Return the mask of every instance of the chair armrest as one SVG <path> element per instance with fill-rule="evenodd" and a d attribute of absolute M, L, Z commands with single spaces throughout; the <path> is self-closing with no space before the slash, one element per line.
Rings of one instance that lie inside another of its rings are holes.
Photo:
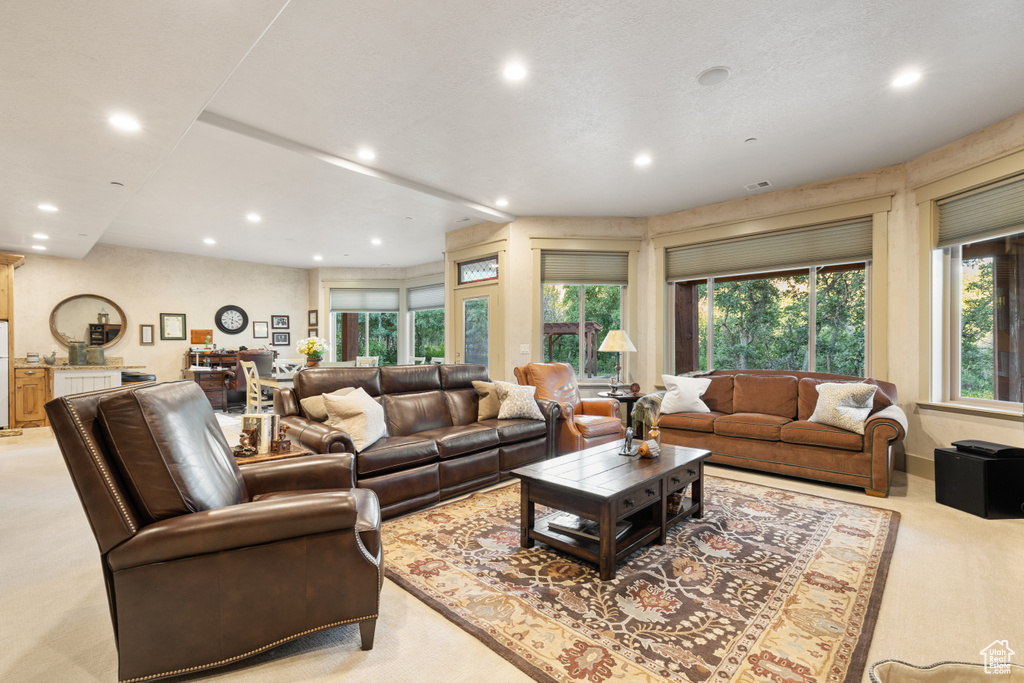
<path fill-rule="evenodd" d="M 355 453 L 355 448 L 351 436 L 344 431 L 324 423 L 317 422 L 300 416 L 290 415 L 281 418 L 281 423 L 289 426 L 288 438 L 298 442 L 315 453 L 339 453 L 344 452 Z"/>
<path fill-rule="evenodd" d="M 580 414 L 586 415 L 601 416 L 618 417 L 620 405 L 619 401 L 615 399 L 595 398 L 582 398 L 581 405 Z"/>
<path fill-rule="evenodd" d="M 259 494 L 282 491 L 321 489 L 339 489 L 354 488 L 356 484 L 353 465 L 353 456 L 348 453 L 331 453 L 331 454 L 303 456 L 279 460 L 254 463 L 239 466 L 247 490 L 251 497 Z"/>
<path fill-rule="evenodd" d="M 285 498 L 250 502 L 168 518 L 144 527 L 136 535 L 110 551 L 107 557 L 108 566 L 114 571 L 205 554 L 264 544 L 297 537 L 354 528 L 357 520 L 356 500 L 350 491 L 329 491 Z"/>
<path fill-rule="evenodd" d="M 557 427 L 562 410 L 558 402 L 546 399 L 536 399 L 536 402 L 545 419 L 547 430 L 547 442 L 548 450 L 547 457 L 552 457 L 556 450 Z"/>

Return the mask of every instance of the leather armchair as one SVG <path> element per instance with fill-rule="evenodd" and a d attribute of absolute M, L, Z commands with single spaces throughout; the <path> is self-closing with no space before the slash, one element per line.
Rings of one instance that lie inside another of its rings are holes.
<path fill-rule="evenodd" d="M 97 542 L 118 653 L 120 680 L 149 680 L 228 664 L 315 631 L 359 622 L 363 650 L 372 648 L 383 574 L 379 505 L 373 491 L 355 488 L 351 454 L 326 454 L 237 466 L 203 391 L 192 381 L 113 389 L 61 397 L 46 403 L 46 411 Z"/>
<path fill-rule="evenodd" d="M 556 429 L 556 447 L 559 455 L 577 451 L 623 438 L 625 431 L 619 417 L 619 403 L 616 399 L 581 398 L 573 368 L 565 363 L 531 363 L 514 369 L 515 376 L 520 384 L 536 386 L 536 399 L 552 400 L 560 405 L 561 412 Z"/>

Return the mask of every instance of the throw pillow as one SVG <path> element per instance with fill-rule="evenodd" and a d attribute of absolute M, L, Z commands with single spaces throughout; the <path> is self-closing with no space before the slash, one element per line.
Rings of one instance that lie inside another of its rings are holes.
<path fill-rule="evenodd" d="M 383 407 L 359 387 L 346 395 L 324 394 L 323 397 L 328 415 L 328 424 L 350 434 L 357 454 L 387 434 L 386 431 Z"/>
<path fill-rule="evenodd" d="M 501 402 L 498 396 L 495 384 L 490 382 L 477 381 L 473 381 L 472 386 L 476 391 L 479 399 L 478 416 L 478 421 L 496 418 L 500 410 Z"/>
<path fill-rule="evenodd" d="M 300 400 L 300 405 L 303 411 L 308 418 L 319 422 L 327 422 L 328 416 L 324 399 L 325 394 L 310 396 Z M 354 391 L 355 387 L 344 387 L 330 393 L 339 396 L 344 396 Z"/>
<path fill-rule="evenodd" d="M 825 383 L 817 386 L 819 396 L 814 412 L 810 417 L 810 421 L 837 427 L 863 435 L 865 423 L 872 409 L 876 386 L 860 383 Z"/>
<path fill-rule="evenodd" d="M 665 374 L 662 378 L 667 391 L 661 405 L 661 414 L 688 412 L 697 412 L 706 413 L 711 411 L 700 398 L 711 384 L 710 378 L 680 377 Z"/>
<path fill-rule="evenodd" d="M 536 387 L 529 385 L 518 385 L 506 382 L 496 381 L 495 384 L 498 397 L 501 403 L 498 415 L 498 419 L 524 418 L 528 419 L 543 420 L 543 415 L 536 403 L 535 397 Z"/>

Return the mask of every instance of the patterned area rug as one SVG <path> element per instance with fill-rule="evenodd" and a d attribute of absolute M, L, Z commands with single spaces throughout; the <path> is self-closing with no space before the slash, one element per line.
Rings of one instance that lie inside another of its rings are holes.
<path fill-rule="evenodd" d="M 709 476 L 704 489 L 708 499 L 704 519 L 681 522 L 670 534 L 667 545 L 646 547 L 618 566 L 616 580 L 600 582 L 596 567 L 539 544 L 530 550 L 519 547 L 519 488 L 517 484 L 384 523 L 386 574 L 538 681 L 728 681 L 789 683 L 860 682 L 896 536 L 899 513 Z"/>

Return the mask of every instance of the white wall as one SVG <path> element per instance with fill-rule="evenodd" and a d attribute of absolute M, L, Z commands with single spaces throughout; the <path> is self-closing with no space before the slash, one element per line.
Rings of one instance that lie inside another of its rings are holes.
<path fill-rule="evenodd" d="M 306 334 L 307 311 L 314 307 L 309 301 L 309 274 L 305 269 L 261 265 L 229 260 L 97 244 L 83 260 L 27 254 L 24 265 L 14 271 L 15 333 L 13 356 L 24 357 L 28 351 L 47 354 L 53 349 L 66 356 L 68 351 L 50 333 L 48 318 L 55 304 L 70 296 L 84 293 L 102 295 L 122 306 L 127 318 L 127 334 L 115 345 L 106 349 L 106 356 L 122 356 L 127 365 L 143 365 L 161 381 L 181 379 L 191 329 L 213 329 L 213 342 L 217 347 L 237 348 L 240 344 L 254 349 L 270 343 L 271 339 L 252 339 L 252 321 L 269 321 L 271 315 L 290 315 L 291 346 L 274 347 L 285 357 L 298 355 L 294 347 Z M 227 303 L 240 306 L 249 316 L 248 328 L 239 335 L 226 335 L 216 328 L 213 314 Z M 159 337 L 159 313 L 186 313 L 186 341 L 161 341 Z M 139 324 L 155 325 L 155 345 L 139 346 Z"/>

